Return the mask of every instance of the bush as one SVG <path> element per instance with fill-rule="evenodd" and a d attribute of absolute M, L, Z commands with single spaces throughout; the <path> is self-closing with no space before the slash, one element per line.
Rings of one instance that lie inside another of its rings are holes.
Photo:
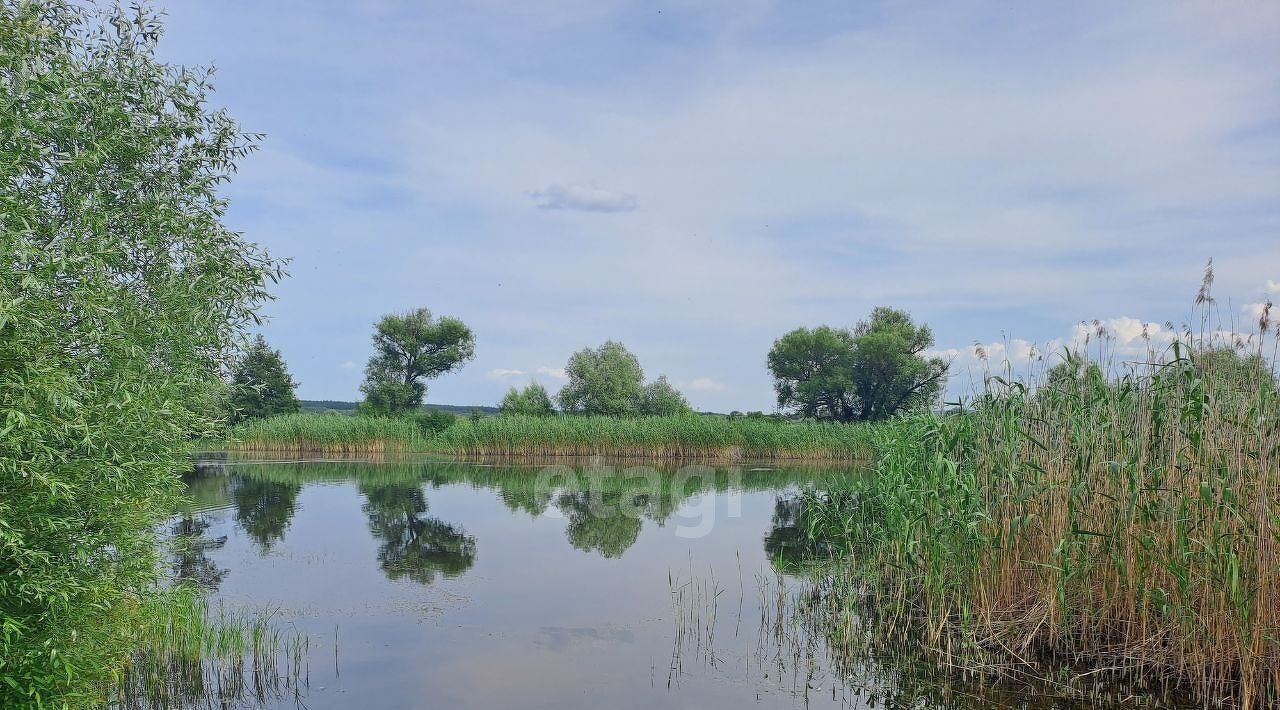
<path fill-rule="evenodd" d="M 457 418 L 455 414 L 441 410 L 430 410 L 414 416 L 413 419 L 425 437 L 444 430 L 453 425 Z"/>

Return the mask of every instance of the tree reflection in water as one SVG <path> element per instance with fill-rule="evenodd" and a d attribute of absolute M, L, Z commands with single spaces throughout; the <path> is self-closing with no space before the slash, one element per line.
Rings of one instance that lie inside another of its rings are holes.
<path fill-rule="evenodd" d="M 208 557 L 207 551 L 220 548 L 226 543 L 227 539 L 225 535 L 215 538 L 207 537 L 205 533 L 211 524 L 202 516 L 184 515 L 173 523 L 171 530 L 173 555 L 170 572 L 175 581 L 189 583 L 209 592 L 217 590 L 228 571 L 220 567 Z"/>
<path fill-rule="evenodd" d="M 380 542 L 378 560 L 382 569 L 389 579 L 396 580 L 406 577 L 421 584 L 433 584 L 438 574 L 448 578 L 460 576 L 474 565 L 476 553 L 476 540 L 462 529 L 426 515 L 428 503 L 420 485 L 415 483 L 377 485 L 362 483 L 358 487 L 367 500 L 362 509 L 368 517 L 371 532 Z"/>
<path fill-rule="evenodd" d="M 269 551 L 274 544 L 282 539 L 295 512 L 297 499 L 302 487 L 299 482 L 281 482 L 249 477 L 237 477 L 231 493 L 236 512 L 237 524 L 265 551 Z"/>
<path fill-rule="evenodd" d="M 642 527 L 642 519 L 638 516 L 625 511 L 644 507 L 645 494 L 595 491 L 579 491 L 562 493 L 557 500 L 557 506 L 568 518 L 566 533 L 571 545 L 576 549 L 588 552 L 595 551 L 607 558 L 619 558 L 636 542 Z"/>
<path fill-rule="evenodd" d="M 827 557 L 829 553 L 826 547 L 810 538 L 801 523 L 805 502 L 802 495 L 790 495 L 776 497 L 770 532 L 764 537 L 764 549 L 767 556 L 778 571 L 785 573 L 796 573 L 815 562 Z"/>
<path fill-rule="evenodd" d="M 389 579 L 409 578 L 423 584 L 465 573 L 474 564 L 477 542 L 463 527 L 429 516 L 424 485 L 443 486 L 464 483 L 474 488 L 493 490 L 508 509 L 539 518 L 554 508 L 566 518 L 565 536 L 572 548 L 612 559 L 620 558 L 635 545 L 645 524 L 661 525 L 694 495 L 778 487 L 780 479 L 807 478 L 803 471 L 784 471 L 691 466 L 678 469 L 640 466 L 626 468 L 603 465 L 576 467 L 559 465 L 541 470 L 528 466 L 493 466 L 448 462 L 414 462 L 380 464 L 376 470 L 362 470 L 357 462 L 309 462 L 254 465 L 236 473 L 216 491 L 207 484 L 211 506 L 220 494 L 230 498 L 238 525 L 266 552 L 286 535 L 304 483 L 315 480 L 356 481 L 370 530 L 379 544 L 378 563 Z M 780 571 L 792 571 L 826 552 L 811 545 L 798 523 L 801 500 L 793 495 L 776 499 L 772 529 L 764 540 L 765 551 Z"/>

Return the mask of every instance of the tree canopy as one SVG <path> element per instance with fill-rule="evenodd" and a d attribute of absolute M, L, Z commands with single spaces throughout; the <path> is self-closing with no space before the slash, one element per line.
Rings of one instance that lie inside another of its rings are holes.
<path fill-rule="evenodd" d="M 57 0 L 7 1 L 0 3 L 0 269 L 0 629 L 0 707 L 99 707 L 111 678 L 134 647 L 139 595 L 155 594 L 158 565 L 153 530 L 171 512 L 192 437 L 213 432 L 225 386 L 221 373 L 239 334 L 268 295 L 266 285 L 281 274 L 281 264 L 222 223 L 227 204 L 218 191 L 256 144 L 224 111 L 210 107 L 210 71 L 157 61 L 158 18 L 150 11 L 116 6 L 101 10 Z"/>
<path fill-rule="evenodd" d="M 512 387 L 501 402 L 500 407 L 500 413 L 505 414 L 535 416 L 549 416 L 556 413 L 550 397 L 545 389 L 540 383 L 532 382 L 520 391 Z"/>
<path fill-rule="evenodd" d="M 270 348 L 263 337 L 258 334 L 234 365 L 228 396 L 230 409 L 229 420 L 233 423 L 247 419 L 262 418 L 300 411 L 300 403 L 295 393 L 297 383 L 292 379 L 278 350 Z"/>
<path fill-rule="evenodd" d="M 636 415 L 644 374 L 638 360 L 621 342 L 608 341 L 597 348 L 585 348 L 571 355 L 565 368 L 568 381 L 557 394 L 563 412 L 569 413 L 616 416 Z"/>
<path fill-rule="evenodd" d="M 585 348 L 571 356 L 564 370 L 569 379 L 556 396 L 564 413 L 608 416 L 667 415 L 692 411 L 683 396 L 662 376 L 648 385 L 644 385 L 644 373 L 637 358 L 620 342 L 608 341 L 597 348 Z"/>
<path fill-rule="evenodd" d="M 851 330 L 822 326 L 813 329 L 797 328 L 777 340 L 768 354 L 768 366 L 773 376 L 778 405 L 804 417 L 844 422 L 877 420 L 907 410 L 936 403 L 943 388 L 948 367 L 942 359 L 923 354 L 933 343 L 933 335 L 927 325 L 916 326 L 906 311 L 877 306 L 868 320 L 860 322 Z"/>
<path fill-rule="evenodd" d="M 474 357 L 474 337 L 469 327 L 459 319 L 448 317 L 434 318 L 429 308 L 420 308 L 406 313 L 385 315 L 376 325 L 373 337 L 374 352 L 365 369 L 365 379 L 360 389 L 364 396 L 360 411 L 367 414 L 396 415 L 417 410 L 422 406 L 426 391 L 426 381 L 457 368 Z"/>
<path fill-rule="evenodd" d="M 651 383 L 642 387 L 637 405 L 638 413 L 645 416 L 666 416 L 689 413 L 693 411 L 683 395 L 670 384 L 664 374 Z"/>

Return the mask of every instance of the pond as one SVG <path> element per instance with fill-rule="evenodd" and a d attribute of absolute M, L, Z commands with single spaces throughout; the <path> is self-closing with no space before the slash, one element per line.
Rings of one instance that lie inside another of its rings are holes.
<path fill-rule="evenodd" d="M 181 518 L 200 541 L 174 560 L 174 574 L 209 589 L 214 604 L 233 609 L 271 610 L 278 625 L 307 639 L 297 690 L 258 690 L 236 701 L 243 707 L 372 708 L 580 708 L 895 707 L 990 706 L 994 698 L 966 698 L 920 682 L 916 675 L 866 658 L 833 671 L 823 635 L 793 621 L 794 608 L 804 598 L 806 563 L 812 552 L 795 523 L 798 493 L 832 475 L 860 475 L 856 470 L 790 468 L 765 465 L 710 468 L 592 461 L 552 465 L 445 461 L 440 460 L 203 461 L 185 480 L 193 506 Z"/>

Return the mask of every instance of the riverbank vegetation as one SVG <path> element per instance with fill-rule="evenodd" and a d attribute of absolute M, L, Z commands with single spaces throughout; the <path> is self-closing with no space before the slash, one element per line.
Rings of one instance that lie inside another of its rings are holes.
<path fill-rule="evenodd" d="M 596 456 L 690 458 L 722 461 L 788 459 L 865 460 L 871 456 L 871 434 L 868 428 L 830 423 L 795 422 L 764 417 L 712 417 L 689 414 L 661 417 L 551 416 L 508 415 L 476 418 L 452 417 L 444 413 L 431 413 L 417 417 L 388 418 L 329 415 L 289 415 L 245 422 L 231 429 L 226 447 L 237 450 L 270 453 L 360 453 L 417 452 L 459 455 L 540 456 Z"/>
<path fill-rule="evenodd" d="M 800 417 L 822 421 L 853 422 L 879 421 L 901 413 L 931 408 L 938 402 L 949 372 L 949 362 L 927 353 L 934 343 L 932 331 L 927 324 L 916 325 L 909 313 L 895 308 L 876 307 L 868 318 L 851 329 L 824 327 L 795 329 L 776 340 L 767 356 L 767 365 L 773 377 L 778 406 Z"/>
<path fill-rule="evenodd" d="M 117 7 L 100 10 L 58 0 L 0 2 L 0 264 L 0 486 L 0 707 L 100 707 L 134 649 L 135 633 L 155 612 L 160 572 L 154 531 L 171 510 L 192 436 L 212 431 L 224 393 L 222 368 L 282 265 L 222 223 L 227 204 L 216 192 L 256 144 L 225 112 L 208 107 L 209 71 L 161 63 L 154 57 L 161 26 L 147 9 Z"/>
<path fill-rule="evenodd" d="M 140 600 L 139 625 L 131 630 L 132 653 L 109 689 L 110 707 L 120 710 L 154 710 L 181 708 L 261 707 L 274 700 L 297 695 L 305 685 L 309 637 L 282 631 L 269 614 L 236 612 L 221 608 L 212 609 L 199 592 L 185 586 Z"/>
<path fill-rule="evenodd" d="M 1036 675 L 1056 666 L 1066 688 L 1112 679 L 1133 688 L 1193 695 L 1198 703 L 1261 707 L 1280 702 L 1280 399 L 1269 359 L 1276 357 L 1266 308 L 1255 333 L 1241 336 L 1186 332 L 1167 350 L 1155 347 L 1137 362 L 1073 355 L 1029 385 L 992 376 L 985 391 L 963 415 L 906 417 L 874 430 L 875 476 L 837 481 L 805 505 L 804 524 L 812 536 L 844 551 L 837 576 L 847 602 L 830 622 L 833 632 L 857 644 L 855 619 L 869 609 L 950 665 L 1008 676 Z"/>

